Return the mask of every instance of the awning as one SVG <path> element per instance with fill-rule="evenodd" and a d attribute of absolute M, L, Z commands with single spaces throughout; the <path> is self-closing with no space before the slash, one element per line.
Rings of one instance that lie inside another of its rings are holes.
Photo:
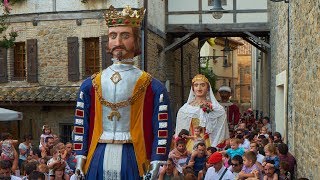
<path fill-rule="evenodd" d="M 0 121 L 9 121 L 18 120 L 22 120 L 23 116 L 24 115 L 20 112 L 15 111 L 7 109 L 1 108 L 0 109 Z"/>

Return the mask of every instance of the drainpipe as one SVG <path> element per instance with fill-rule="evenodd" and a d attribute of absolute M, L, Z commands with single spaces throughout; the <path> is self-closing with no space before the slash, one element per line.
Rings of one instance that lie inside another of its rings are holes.
<path fill-rule="evenodd" d="M 288 131 L 289 111 L 289 106 L 290 108 L 289 104 L 290 100 L 289 102 L 289 95 L 290 79 L 290 0 L 288 3 L 287 14 L 288 12 L 287 19 L 287 35 L 288 47 L 287 51 L 288 65 L 287 75 L 288 79 L 287 80 L 288 84 L 287 89 L 287 113 L 286 130 L 286 143 L 288 144 L 289 140 L 288 142 L 288 135 L 289 135 Z"/>
<path fill-rule="evenodd" d="M 58 11 L 56 9 L 56 0 L 53 0 L 53 12 L 54 12 Z"/>

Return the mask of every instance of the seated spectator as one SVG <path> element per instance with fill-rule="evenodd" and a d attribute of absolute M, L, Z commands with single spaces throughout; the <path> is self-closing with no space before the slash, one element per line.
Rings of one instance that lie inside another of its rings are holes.
<path fill-rule="evenodd" d="M 250 151 L 254 152 L 255 153 L 257 158 L 257 162 L 261 164 L 262 166 L 263 161 L 264 163 L 265 157 L 263 155 L 259 154 L 258 149 L 258 144 L 254 142 L 253 141 L 250 145 Z"/>
<path fill-rule="evenodd" d="M 212 167 L 208 168 L 207 172 L 205 176 L 205 180 L 219 180 L 217 179 L 226 180 L 233 179 L 235 178 L 231 171 L 227 169 L 227 168 L 223 166 L 222 155 L 220 152 L 214 152 L 210 157 L 208 161 L 208 163 L 212 165 Z"/>

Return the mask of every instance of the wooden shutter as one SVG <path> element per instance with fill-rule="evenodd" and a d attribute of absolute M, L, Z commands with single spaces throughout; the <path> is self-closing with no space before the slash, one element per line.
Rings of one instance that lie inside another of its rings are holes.
<path fill-rule="evenodd" d="M 0 48 L 0 83 L 3 83 L 8 82 L 7 67 L 7 49 L 5 48 Z"/>
<path fill-rule="evenodd" d="M 107 53 L 106 49 L 108 44 L 108 37 L 107 35 L 103 35 L 102 37 L 101 35 L 101 44 L 102 60 L 102 69 L 104 69 L 111 65 L 112 63 L 111 59 L 112 55 L 108 53 Z"/>
<path fill-rule="evenodd" d="M 68 48 L 68 80 L 71 81 L 79 81 L 80 76 L 79 65 L 79 46 L 78 37 L 69 37 L 67 38 Z"/>
<path fill-rule="evenodd" d="M 28 39 L 27 42 L 27 81 L 31 83 L 35 83 L 38 82 L 38 71 L 37 64 L 38 66 L 37 47 L 37 39 Z"/>

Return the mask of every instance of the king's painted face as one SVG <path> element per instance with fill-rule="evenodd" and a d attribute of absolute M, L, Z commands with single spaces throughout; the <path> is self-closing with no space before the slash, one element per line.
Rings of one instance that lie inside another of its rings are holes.
<path fill-rule="evenodd" d="M 135 40 L 133 32 L 132 27 L 110 27 L 108 37 L 109 35 L 108 47 L 108 51 L 112 54 L 113 58 L 120 59 L 118 60 L 126 59 L 130 59 L 134 57 L 135 53 Z"/>

